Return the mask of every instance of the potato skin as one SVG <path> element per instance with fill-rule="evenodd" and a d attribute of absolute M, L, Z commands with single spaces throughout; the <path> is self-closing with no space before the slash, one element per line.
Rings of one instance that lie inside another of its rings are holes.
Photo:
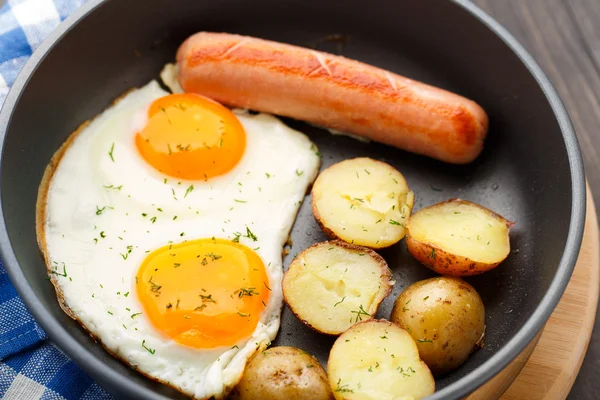
<path fill-rule="evenodd" d="M 452 277 L 437 277 L 413 283 L 396 300 L 391 314 L 390 320 L 407 330 L 416 341 L 420 357 L 429 367 L 432 373 L 436 376 L 447 374 L 462 364 L 475 349 L 483 345 L 483 337 L 485 330 L 485 312 L 484 305 L 477 291 L 470 285 L 461 279 Z"/>
<path fill-rule="evenodd" d="M 407 228 L 406 241 L 408 250 L 412 256 L 425 266 L 439 274 L 460 277 L 472 276 L 482 274 L 498 266 L 504 259 L 491 263 L 476 261 L 464 256 L 457 255 L 443 249 L 433 244 L 415 240 L 411 234 L 412 217 L 408 222 Z M 439 207 L 447 203 L 455 203 L 473 206 L 485 211 L 490 216 L 504 223 L 509 227 L 514 226 L 513 222 L 507 220 L 500 215 L 478 204 L 468 201 L 454 198 L 444 202 L 433 205 L 427 208 Z M 416 212 L 413 216 L 419 214 Z"/>
<path fill-rule="evenodd" d="M 234 400 L 301 400 L 305 399 L 326 400 L 334 399 L 330 388 L 327 373 L 316 359 L 307 353 L 295 347 L 279 346 L 270 348 L 258 354 L 248 362 L 243 377 L 227 399 Z"/>
<path fill-rule="evenodd" d="M 425 266 L 439 274 L 458 277 L 471 276 L 482 274 L 498 266 L 502 262 L 490 263 L 479 262 L 471 260 L 467 257 L 452 254 L 430 243 L 424 243 L 413 239 L 409 233 L 406 238 L 406 242 L 408 250 L 412 256 Z"/>

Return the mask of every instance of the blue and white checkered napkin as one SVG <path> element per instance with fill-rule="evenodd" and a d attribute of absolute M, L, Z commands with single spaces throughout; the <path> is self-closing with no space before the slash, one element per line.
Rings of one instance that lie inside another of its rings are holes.
<path fill-rule="evenodd" d="M 37 324 L 27 310 L 9 280 L 4 267 L 0 261 L 0 398 L 17 400 L 52 399 L 70 400 L 81 399 L 112 399 L 109 395 L 66 356 L 47 340 L 46 334 Z M 0 107 L 20 70 L 34 50 L 53 29 L 85 0 L 8 0 L 7 4 L 0 8 Z"/>

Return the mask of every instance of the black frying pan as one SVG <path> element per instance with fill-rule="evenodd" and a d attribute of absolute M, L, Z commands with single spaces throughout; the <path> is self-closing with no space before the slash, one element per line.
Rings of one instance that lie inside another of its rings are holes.
<path fill-rule="evenodd" d="M 161 399 L 166 397 L 183 398 L 181 394 L 145 378 L 110 356 L 59 308 L 36 243 L 34 220 L 37 190 L 44 169 L 53 153 L 79 124 L 101 112 L 117 96 L 156 77 L 163 64 L 173 60 L 176 48 L 187 36 L 201 30 L 241 33 L 339 53 L 457 92 L 480 103 L 490 116 L 490 133 L 482 156 L 469 166 L 452 166 L 377 144 L 368 144 L 333 135 L 298 121 L 286 120 L 291 126 L 307 133 L 323 153 L 323 168 L 341 159 L 365 155 L 386 161 L 400 169 L 416 194 L 415 210 L 455 196 L 478 202 L 517 222 L 511 233 L 512 255 L 495 270 L 469 280 L 481 294 L 486 305 L 487 347 L 474 353 L 460 369 L 437 381 L 438 390 L 432 399 L 462 397 L 492 377 L 527 345 L 551 314 L 570 277 L 581 243 L 585 208 L 585 188 L 582 161 L 573 129 L 562 105 L 550 83 L 524 49 L 497 23 L 467 1 L 429 0 L 414 1 L 370 0 L 323 1 L 313 0 L 180 0 L 176 2 L 165 0 L 91 0 L 51 34 L 31 58 L 14 85 L 0 114 L 0 132 L 4 144 L 0 161 L 2 214 L 5 224 L 0 231 L 2 257 L 15 286 L 34 315 L 58 346 L 110 391 L 121 397 Z M 404 242 L 382 252 L 398 281 L 392 295 L 384 302 L 378 316 L 388 317 L 395 297 L 410 283 L 434 275 L 408 255 Z M 307 329 L 284 308 L 281 329 L 275 344 L 298 346 L 317 356 L 324 365 L 333 340 Z M 283 263 L 287 266 L 295 253 L 324 238 L 311 215 L 308 202 L 304 203 L 292 232 L 294 247 Z"/>

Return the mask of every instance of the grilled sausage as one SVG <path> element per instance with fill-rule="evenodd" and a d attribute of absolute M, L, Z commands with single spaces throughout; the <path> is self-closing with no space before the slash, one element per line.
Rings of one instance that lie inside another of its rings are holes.
<path fill-rule="evenodd" d="M 201 32 L 188 38 L 180 47 L 177 53 L 179 81 L 185 91 L 204 95 L 224 104 L 289 117 L 360 136 L 389 145 L 451 163 L 462 164 L 470 162 L 478 156 L 482 149 L 488 126 L 488 119 L 484 110 L 476 103 L 458 95 L 354 60 L 296 46 L 233 34 Z"/>

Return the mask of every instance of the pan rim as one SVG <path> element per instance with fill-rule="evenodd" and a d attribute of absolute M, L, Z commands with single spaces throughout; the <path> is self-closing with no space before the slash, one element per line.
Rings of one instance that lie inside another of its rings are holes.
<path fill-rule="evenodd" d="M 571 191 L 572 198 L 570 222 L 564 250 L 555 275 L 547 291 L 529 318 L 512 339 L 485 362 L 467 375 L 430 396 L 428 400 L 457 399 L 470 393 L 496 375 L 526 347 L 543 326 L 558 303 L 568 283 L 576 262 L 582 242 L 586 208 L 586 188 L 583 161 L 575 132 L 567 112 L 555 89 L 541 68 L 525 48 L 498 22 L 469 0 L 452 0 L 452 3 L 460 7 L 483 24 L 508 46 L 524 65 L 540 87 L 552 109 L 560 128 L 566 149 L 571 177 Z M 45 312 L 45 307 L 26 279 L 12 249 L 5 222 L 3 204 L 0 204 L 0 254 L 13 285 L 36 320 L 47 333 L 51 340 L 81 367 L 100 381 L 118 387 L 120 392 L 135 398 L 162 399 L 166 397 L 131 381 L 111 368 L 91 353 L 85 346 L 70 338 L 69 332 L 50 314 Z M 0 140 L 2 148 L 0 156 L 4 153 L 4 141 L 13 111 L 24 89 L 38 66 L 61 38 L 102 4 L 106 0 L 90 0 L 75 11 L 50 34 L 32 55 L 17 77 L 0 111 Z M 4 196 L 0 189 L 0 200 Z"/>

